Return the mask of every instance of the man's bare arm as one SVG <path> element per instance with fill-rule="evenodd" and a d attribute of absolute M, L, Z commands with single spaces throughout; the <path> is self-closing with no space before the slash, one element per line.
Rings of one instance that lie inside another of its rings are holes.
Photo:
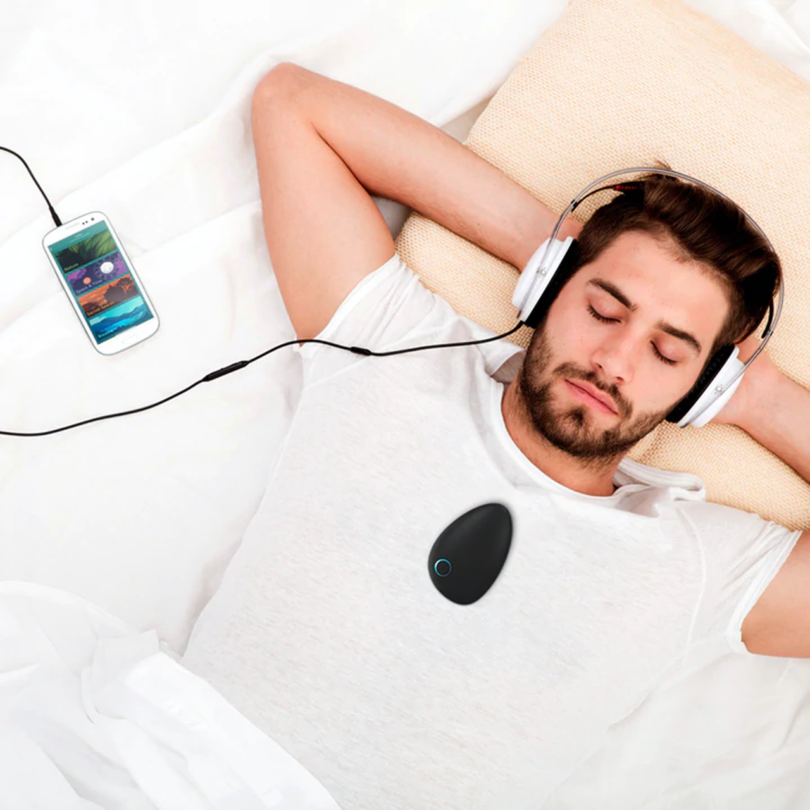
<path fill-rule="evenodd" d="M 368 192 L 406 205 L 521 270 L 538 246 L 549 237 L 559 216 L 496 167 L 435 126 L 398 106 L 370 93 L 311 71 L 292 63 L 283 63 L 279 67 L 291 72 L 292 99 L 322 137 L 340 157 Z M 560 229 L 558 239 L 577 235 L 583 226 L 569 216 Z"/>
<path fill-rule="evenodd" d="M 740 427 L 753 438 L 789 465 L 810 484 L 810 392 L 782 372 L 771 361 L 765 348 L 748 368 L 743 379 L 732 400 L 742 391 L 743 397 L 736 403 L 729 402 L 727 407 L 740 406 L 731 423 Z M 740 359 L 752 356 L 756 338 L 751 337 L 741 344 Z M 750 350 L 744 352 L 743 346 Z"/>
<path fill-rule="evenodd" d="M 810 483 L 810 392 L 784 374 L 769 358 L 766 350 L 758 355 L 745 373 L 741 384 L 722 413 L 721 423 L 736 424 L 789 465 Z M 810 658 L 810 531 L 804 531 L 787 559 L 743 621 L 741 632 L 743 642 L 750 652 L 763 655 Z M 759 342 L 754 334 L 740 344 L 740 359 L 743 363 L 752 355 Z"/>

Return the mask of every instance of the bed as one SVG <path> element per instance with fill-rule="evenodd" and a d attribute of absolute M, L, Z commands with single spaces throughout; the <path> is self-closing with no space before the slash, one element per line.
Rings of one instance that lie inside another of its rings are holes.
<path fill-rule="evenodd" d="M 102 17 L 89 2 L 57 10 L 31 5 L 3 27 L 0 66 L 3 123 L 0 144 L 23 155 L 64 221 L 92 209 L 109 215 L 162 317 L 158 336 L 122 354 L 104 358 L 91 348 L 40 248 L 42 234 L 54 227 L 44 201 L 19 159 L 1 152 L 0 262 L 6 269 L 5 294 L 0 305 L 0 373 L 6 395 L 0 402 L 0 430 L 33 432 L 152 403 L 237 360 L 248 359 L 293 336 L 265 247 L 250 126 L 250 98 L 257 81 L 279 61 L 291 61 L 385 97 L 462 140 L 522 56 L 565 9 L 566 2 L 354 4 L 261 4 L 244 1 L 237 6 L 193 8 L 185 3 L 106 8 Z M 235 374 L 210 382 L 158 408 L 41 438 L 0 437 L 0 566 L 3 639 L 0 670 L 8 674 L 47 661 L 67 678 L 88 670 L 110 683 L 143 658 L 165 667 L 163 683 L 179 688 L 179 661 L 197 616 L 211 597 L 261 500 L 301 389 L 296 353 L 281 349 Z M 760 684 L 776 677 L 786 690 L 781 703 L 756 702 L 746 723 L 726 726 L 738 745 L 733 758 L 698 777 L 734 782 L 736 806 L 798 807 L 810 805 L 810 786 L 799 774 L 800 750 L 810 751 L 809 670 L 803 661 L 760 661 L 735 680 L 737 701 L 756 695 Z M 810 0 L 732 4 L 712 0 L 691 3 L 803 78 L 810 81 Z M 672 781 L 669 796 L 642 799 L 608 776 L 623 764 L 614 748 L 589 764 L 557 799 L 556 807 L 702 807 L 699 783 L 691 793 Z M 616 734 L 638 767 L 657 727 L 678 705 L 663 702 Z M 288 762 L 289 806 L 330 807 L 330 800 Z M 780 773 L 755 767 L 765 733 L 791 740 Z M 395 237 L 410 211 L 392 200 L 375 199 Z M 706 681 L 729 701 L 728 718 L 737 716 L 721 667 Z M 21 675 L 0 682 L 7 710 L 24 683 Z M 5 751 L 16 751 L 33 726 L 19 724 Z M 158 806 L 159 784 L 138 783 L 142 794 Z M 122 760 L 120 773 L 137 774 L 137 760 Z M 309 788 L 308 805 L 294 803 L 302 784 Z M 121 737 L 118 751 L 135 751 L 133 738 Z M 97 654 L 117 647 L 121 658 Z"/>

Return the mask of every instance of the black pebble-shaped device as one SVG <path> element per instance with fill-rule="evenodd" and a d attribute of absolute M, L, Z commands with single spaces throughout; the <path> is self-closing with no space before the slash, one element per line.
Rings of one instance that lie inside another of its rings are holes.
<path fill-rule="evenodd" d="M 433 545 L 428 560 L 429 574 L 434 585 L 441 594 L 453 602 L 464 605 L 471 604 L 479 599 L 487 592 L 501 572 L 510 548 L 512 533 L 511 512 L 501 503 L 487 503 L 470 510 L 459 517 L 442 532 Z"/>

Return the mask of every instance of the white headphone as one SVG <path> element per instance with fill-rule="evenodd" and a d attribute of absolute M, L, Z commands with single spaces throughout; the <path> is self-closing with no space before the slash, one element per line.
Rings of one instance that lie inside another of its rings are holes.
<path fill-rule="evenodd" d="M 563 241 L 556 240 L 556 236 L 565 218 L 589 193 L 592 188 L 602 181 L 631 172 L 645 172 L 676 176 L 696 183 L 731 201 L 727 196 L 702 181 L 679 172 L 651 167 L 641 167 L 616 171 L 599 178 L 584 189 L 568 206 L 561 216 L 551 236 L 532 255 L 521 274 L 514 291 L 512 302 L 520 310 L 519 320 L 529 327 L 536 327 L 571 274 L 579 254 L 577 240 L 569 236 Z M 764 348 L 776 328 L 781 313 L 784 296 L 784 280 L 780 270 L 779 300 L 775 316 L 772 300 L 770 304 L 768 323 L 762 336 L 764 340 L 745 364 L 738 359 L 739 349 L 736 345 L 724 345 L 716 351 L 693 387 L 672 409 L 665 419 L 683 428 L 690 424 L 700 428 L 710 421 L 727 403 L 741 382 L 744 371 Z M 643 182 L 611 184 L 603 188 L 621 191 L 643 191 Z M 746 217 L 763 237 L 774 252 L 771 242 L 753 219 L 744 211 Z"/>

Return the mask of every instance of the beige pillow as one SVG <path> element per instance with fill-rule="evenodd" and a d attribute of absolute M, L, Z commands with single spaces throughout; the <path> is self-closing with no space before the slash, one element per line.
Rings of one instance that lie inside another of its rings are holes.
<path fill-rule="evenodd" d="M 473 126 L 464 143 L 560 214 L 582 188 L 602 175 L 627 167 L 652 166 L 658 157 L 677 170 L 703 180 L 738 202 L 762 228 L 779 254 L 785 275 L 785 300 L 779 324 L 765 351 L 787 376 L 810 389 L 810 191 L 810 84 L 706 15 L 677 0 L 570 0 L 568 8 L 520 61 Z M 810 526 L 810 487 L 795 471 L 738 427 L 712 424 L 683 428 L 664 422 L 629 452 L 629 458 L 654 467 L 697 474 L 706 482 L 707 499 L 758 514 L 795 530 Z M 510 299 L 520 271 L 414 211 L 397 237 L 395 248 L 428 288 L 445 298 L 457 311 L 500 335 L 516 325 L 518 314 Z M 574 218 L 582 223 L 614 194 L 604 190 L 579 205 Z M 509 338 L 526 349 L 532 332 L 525 326 Z M 633 174 L 614 178 L 613 182 L 640 177 Z"/>

